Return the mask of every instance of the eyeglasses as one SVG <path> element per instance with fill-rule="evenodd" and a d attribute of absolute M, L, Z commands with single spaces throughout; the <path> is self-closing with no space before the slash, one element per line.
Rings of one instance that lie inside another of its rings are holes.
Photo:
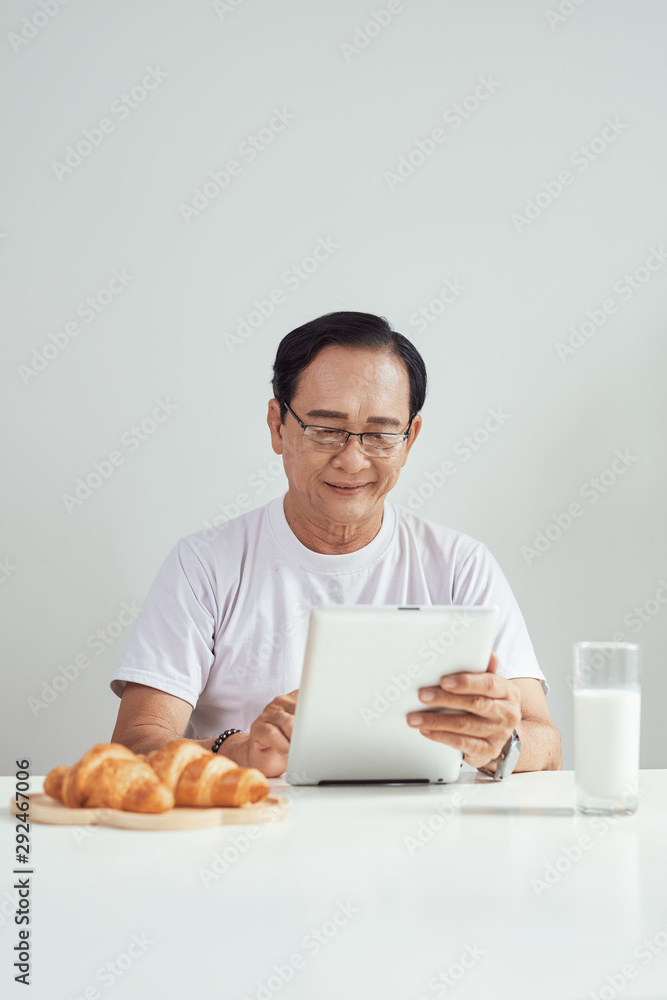
<path fill-rule="evenodd" d="M 404 433 L 350 432 L 346 430 L 303 423 L 286 402 L 286 408 L 304 431 L 304 439 L 311 448 L 318 451 L 335 452 L 341 451 L 351 436 L 359 436 L 362 453 L 370 457 L 376 456 L 387 457 L 397 452 L 409 435 L 413 418 L 411 418 L 407 429 Z"/>

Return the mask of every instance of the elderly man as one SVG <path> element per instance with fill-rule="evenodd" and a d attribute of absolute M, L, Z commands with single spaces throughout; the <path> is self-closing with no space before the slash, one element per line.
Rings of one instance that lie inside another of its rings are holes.
<path fill-rule="evenodd" d="M 220 526 L 187 536 L 175 546 L 157 575 L 111 686 L 122 699 L 112 739 L 142 753 L 182 736 L 274 777 L 285 772 L 311 607 L 329 604 L 497 604 L 501 609 L 498 630 L 487 673 L 464 672 L 419 691 L 426 710 L 445 706 L 459 713 L 408 713 L 405 724 L 417 727 L 424 737 L 462 750 L 466 763 L 492 774 L 501 754 L 519 734 L 521 748 L 516 771 L 561 768 L 560 734 L 550 719 L 545 694 L 548 690 L 515 598 L 495 559 L 481 542 L 385 502 L 420 431 L 427 378 L 424 363 L 415 346 L 376 315 L 336 311 L 291 331 L 278 346 L 267 419 L 274 451 L 282 457 L 289 488 L 285 495 Z"/>

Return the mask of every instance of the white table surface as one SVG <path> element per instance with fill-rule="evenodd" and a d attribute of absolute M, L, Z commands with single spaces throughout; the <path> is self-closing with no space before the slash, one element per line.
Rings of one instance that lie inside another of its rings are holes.
<path fill-rule="evenodd" d="M 14 820 L 7 807 L 0 811 L 2 874 L 0 921 L 2 996 L 40 998 L 219 998 L 241 1000 L 356 998 L 392 1000 L 432 1000 L 437 997 L 545 1000 L 667 998 L 667 770 L 642 771 L 637 814 L 610 822 L 572 812 L 573 772 L 518 773 L 502 784 L 468 773 L 448 787 L 294 788 L 272 779 L 273 791 L 291 798 L 289 819 L 256 827 L 234 826 L 186 832 L 139 832 L 96 827 L 32 826 L 32 984 L 29 991 L 13 981 L 12 948 L 18 939 L 13 917 Z M 14 779 L 0 778 L 3 806 L 13 793 Z M 42 779 L 33 778 L 32 792 L 41 791 Z"/>

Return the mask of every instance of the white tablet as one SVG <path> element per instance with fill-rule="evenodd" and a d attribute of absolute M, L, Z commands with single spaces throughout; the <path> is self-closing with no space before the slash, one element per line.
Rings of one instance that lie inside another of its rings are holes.
<path fill-rule="evenodd" d="M 441 676 L 458 671 L 485 671 L 492 653 L 499 613 L 498 606 L 405 606 L 340 605 L 315 608 L 312 612 L 285 779 L 295 785 L 342 783 L 443 783 L 457 780 L 462 762 L 461 751 L 431 740 L 407 723 L 406 714 L 412 710 L 429 711 L 418 697 L 418 688 L 438 684 Z"/>

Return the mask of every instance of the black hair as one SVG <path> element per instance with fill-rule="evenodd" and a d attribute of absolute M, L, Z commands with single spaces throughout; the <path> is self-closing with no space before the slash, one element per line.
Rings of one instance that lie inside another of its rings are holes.
<path fill-rule="evenodd" d="M 404 362 L 408 372 L 410 387 L 410 420 L 422 409 L 427 389 L 427 376 L 424 361 L 414 344 L 402 334 L 392 330 L 386 319 L 370 313 L 347 311 L 338 311 L 325 314 L 294 329 L 284 336 L 278 347 L 273 367 L 272 385 L 274 396 L 280 404 L 281 421 L 286 418 L 286 406 L 297 393 L 301 373 L 323 347 L 333 344 L 349 347 L 389 351 Z"/>

